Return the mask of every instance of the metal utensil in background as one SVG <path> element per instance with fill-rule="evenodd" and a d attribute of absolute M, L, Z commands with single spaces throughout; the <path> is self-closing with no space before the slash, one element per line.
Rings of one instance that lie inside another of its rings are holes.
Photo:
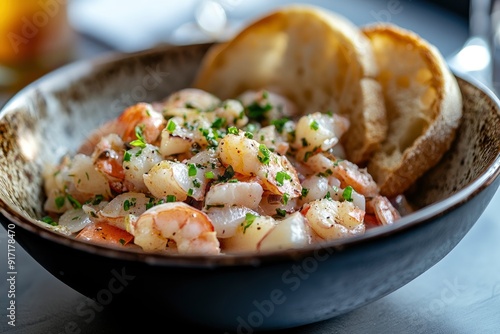
<path fill-rule="evenodd" d="M 493 55 L 492 48 L 493 41 L 492 16 L 492 0 L 470 0 L 469 25 L 469 37 L 461 49 L 446 59 L 448 64 L 452 70 L 456 73 L 475 78 L 491 88 L 493 87 Z"/>
<path fill-rule="evenodd" d="M 492 68 L 492 75 L 493 87 L 495 91 L 500 93 L 500 0 L 494 0 L 492 5 L 491 16 L 492 54 L 492 59 L 493 63 Z"/>

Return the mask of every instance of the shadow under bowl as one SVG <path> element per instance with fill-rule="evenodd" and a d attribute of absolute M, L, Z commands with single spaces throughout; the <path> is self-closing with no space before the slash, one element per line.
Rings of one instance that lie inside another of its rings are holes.
<path fill-rule="evenodd" d="M 106 120 L 118 115 L 126 107 L 140 101 L 159 101 L 172 92 L 189 86 L 210 43 L 177 47 L 166 47 L 128 55 L 115 55 L 69 65 L 46 76 L 21 91 L 0 112 L 0 218 L 4 227 L 14 227 L 16 241 L 37 261 L 58 279 L 84 295 L 110 307 L 117 305 L 142 314 L 157 313 L 164 319 L 168 318 L 212 328 L 244 332 L 295 327 L 335 317 L 381 298 L 410 282 L 438 262 L 455 247 L 481 215 L 499 186 L 500 157 L 500 109 L 498 99 L 487 89 L 458 77 L 463 96 L 464 117 L 452 147 L 439 164 L 423 176 L 407 194 L 408 200 L 419 209 L 401 219 L 397 224 L 375 228 L 360 236 L 303 249 L 251 255 L 209 256 L 165 256 L 134 250 L 118 250 L 65 237 L 47 229 L 37 220 L 44 215 L 42 204 L 44 200 L 42 173 L 45 163 L 57 161 L 65 153 L 74 152 L 90 131 Z"/>

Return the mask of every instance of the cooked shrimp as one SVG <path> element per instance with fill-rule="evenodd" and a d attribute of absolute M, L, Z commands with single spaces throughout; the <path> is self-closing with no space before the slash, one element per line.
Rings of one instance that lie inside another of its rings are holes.
<path fill-rule="evenodd" d="M 75 155 L 64 157 L 59 165 L 46 167 L 43 174 L 46 199 L 44 208 L 52 218 L 57 216 L 61 232 L 100 242 L 111 238 L 112 243 L 132 243 L 146 251 L 173 252 L 184 254 L 216 254 L 238 252 L 255 252 L 303 247 L 311 243 L 361 234 L 369 227 L 395 223 L 406 212 L 404 202 L 399 205 L 380 195 L 377 184 L 367 170 L 343 159 L 346 154 L 340 142 L 350 125 L 348 118 L 335 114 L 325 114 L 315 110 L 305 113 L 294 105 L 292 99 L 268 88 L 248 91 L 235 98 L 223 100 L 201 89 L 187 88 L 174 92 L 162 101 L 150 104 L 141 102 L 124 109 L 122 113 L 93 132 Z"/>
<path fill-rule="evenodd" d="M 161 138 L 160 151 L 164 157 L 177 154 L 187 153 L 191 150 L 195 153 L 209 147 L 216 147 L 218 144 L 217 138 L 221 137 L 221 133 L 218 129 L 225 123 L 225 120 L 216 118 L 214 112 L 203 112 L 193 109 L 183 109 L 182 114 L 169 119 L 166 127 L 162 132 Z"/>
<path fill-rule="evenodd" d="M 212 185 L 206 194 L 205 199 L 205 206 L 215 206 L 222 205 L 226 206 L 243 205 L 251 209 L 255 210 L 258 206 L 262 198 L 263 190 L 262 186 L 256 182 L 237 182 L 233 183 L 219 183 Z"/>
<path fill-rule="evenodd" d="M 316 200 L 324 198 L 327 194 L 329 189 L 329 185 L 328 180 L 326 177 L 313 174 L 304 179 L 302 183 L 302 187 L 304 191 L 302 193 L 301 199 L 301 203 L 304 204 Z"/>
<path fill-rule="evenodd" d="M 216 150 L 209 148 L 198 153 L 189 159 L 183 161 L 188 167 L 188 174 L 191 183 L 188 191 L 188 195 L 198 201 L 201 201 L 205 198 L 208 184 L 213 181 L 218 179 L 224 172 L 224 170 L 220 162 L 217 157 Z"/>
<path fill-rule="evenodd" d="M 364 233 L 365 230 L 364 219 L 365 212 L 355 206 L 352 202 L 344 201 L 341 202 L 329 199 L 320 199 L 309 203 L 303 210 L 303 212 L 311 227 L 319 236 L 326 240 L 332 240 Z"/>
<path fill-rule="evenodd" d="M 341 181 L 341 187 L 344 188 L 350 186 L 360 194 L 370 197 L 378 195 L 379 191 L 378 186 L 371 175 L 367 172 L 366 168 L 361 168 L 355 164 L 347 160 L 341 160 L 327 153 L 319 153 L 310 157 L 305 163 L 312 171 L 323 174 L 332 175 Z"/>
<path fill-rule="evenodd" d="M 379 187 L 373 179 L 371 175 L 367 172 L 366 168 L 360 168 L 355 164 L 347 160 L 342 160 L 335 165 L 333 169 L 333 175 L 339 179 L 343 188 L 350 186 L 357 192 L 365 196 L 371 197 L 377 195 L 379 192 Z"/>
<path fill-rule="evenodd" d="M 182 108 L 197 109 L 201 111 L 209 111 L 215 109 L 216 106 L 220 104 L 220 99 L 212 94 L 202 90 L 194 88 L 186 88 L 175 92 L 171 94 L 159 104 L 158 103 L 157 110 L 159 106 L 163 111 L 167 111 L 171 109 Z"/>
<path fill-rule="evenodd" d="M 232 134 L 226 135 L 220 142 L 217 150 L 221 161 L 226 166 L 232 166 L 235 172 L 239 173 L 246 176 L 256 176 L 262 181 L 264 189 L 274 194 L 282 195 L 287 194 L 291 199 L 300 196 L 302 188 L 296 171 L 292 165 L 285 156 L 281 156 L 271 151 L 263 144 L 258 143 L 257 141 L 246 137 L 242 130 L 238 135 Z"/>
<path fill-rule="evenodd" d="M 167 157 L 175 155 L 189 152 L 194 142 L 194 131 L 188 130 L 184 125 L 183 127 L 184 121 L 181 117 L 173 117 L 169 119 L 167 126 L 163 130 L 161 134 L 161 142 L 159 148 L 159 150 L 163 157 Z"/>
<path fill-rule="evenodd" d="M 282 217 L 287 214 L 292 213 L 296 211 L 298 207 L 298 198 L 293 198 L 291 199 L 286 196 L 283 196 L 267 193 L 263 195 L 258 207 L 257 210 L 261 215 L 275 216 Z"/>
<path fill-rule="evenodd" d="M 291 118 L 298 114 L 298 109 L 293 102 L 284 96 L 268 90 L 250 90 L 241 94 L 238 98 L 244 106 L 250 119 L 253 119 L 262 122 L 266 125 L 268 125 L 269 121 L 284 118 L 284 117 Z"/>
<path fill-rule="evenodd" d="M 71 204 L 64 201 L 61 206 L 61 201 L 57 199 L 65 197 L 65 190 L 71 182 L 71 178 L 68 176 L 68 172 L 71 162 L 70 156 L 64 156 L 59 165 L 46 165 L 42 174 L 44 181 L 44 192 L 47 197 L 44 203 L 44 210 L 48 212 L 63 213 L 67 210 L 72 209 Z"/>
<path fill-rule="evenodd" d="M 165 125 L 165 120 L 162 114 L 154 110 L 151 104 L 141 102 L 127 108 L 116 118 L 104 124 L 91 134 L 85 143 L 79 148 L 79 153 L 91 154 L 96 144 L 100 141 L 101 137 L 114 133 L 120 136 L 124 142 L 128 143 L 137 139 L 137 132 L 139 131 L 145 142 L 157 145 L 160 134 Z"/>
<path fill-rule="evenodd" d="M 134 236 L 134 243 L 140 246 L 146 251 L 165 251 L 169 241 L 173 241 L 179 254 L 220 254 L 220 246 L 213 226 L 208 216 L 203 212 L 194 208 L 191 206 L 182 202 L 173 202 L 158 205 L 144 212 L 137 220 L 129 222 L 127 230 Z"/>
<path fill-rule="evenodd" d="M 309 152 L 317 150 L 325 151 L 331 148 L 337 144 L 342 136 L 347 130 L 349 127 L 349 120 L 342 116 L 335 114 L 328 115 L 319 112 L 315 112 L 301 117 L 296 125 L 294 147 L 298 149 L 302 152 Z M 298 159 L 301 160 L 307 160 L 304 153 L 304 159 Z"/>
<path fill-rule="evenodd" d="M 367 213 L 374 214 L 379 225 L 388 225 L 393 224 L 397 220 L 401 218 L 401 216 L 397 209 L 394 207 L 388 198 L 384 196 L 379 195 L 374 197 L 367 202 Z"/>
<path fill-rule="evenodd" d="M 148 173 L 143 175 L 144 182 L 150 193 L 158 199 L 164 199 L 168 196 L 173 196 L 178 201 L 183 201 L 187 199 L 188 193 L 192 185 L 192 181 L 189 176 L 189 170 L 187 165 L 183 163 L 174 161 L 164 160 L 158 163 L 151 168 Z"/>
<path fill-rule="evenodd" d="M 143 175 L 149 171 L 153 166 L 163 160 L 163 159 L 159 152 L 157 147 L 147 143 L 144 147 L 134 147 L 126 152 L 124 160 L 122 164 L 124 172 L 124 178 L 129 191 L 141 192 L 145 192 L 148 190 L 144 182 Z"/>
<path fill-rule="evenodd" d="M 347 200 L 352 201 L 354 205 L 362 210 L 365 210 L 365 197 L 357 192 L 352 188 L 341 188 L 341 182 L 336 178 L 332 176 L 325 177 L 327 176 L 313 174 L 307 177 L 302 183 L 303 191 L 300 203 L 303 205 L 312 201 L 324 198 L 328 198 L 339 201 Z"/>
<path fill-rule="evenodd" d="M 275 219 L 269 216 L 265 216 L 255 215 L 251 213 L 247 213 L 245 216 L 245 220 L 238 226 L 233 236 L 229 238 L 222 239 L 221 242 L 223 250 L 228 253 L 245 252 L 257 252 L 259 249 L 259 243 L 266 235 L 270 231 L 275 227 L 277 223 Z"/>
<path fill-rule="evenodd" d="M 94 197 L 97 194 L 104 196 L 105 198 L 109 198 L 111 193 L 109 181 L 105 174 L 95 167 L 91 158 L 82 154 L 78 154 L 73 158 L 72 167 L 68 170 L 69 174 L 72 178 L 72 183 L 74 187 L 78 192 L 88 194 L 87 199 Z"/>
<path fill-rule="evenodd" d="M 134 192 L 129 192 L 118 195 L 103 207 L 95 212 L 95 217 L 91 218 L 95 222 L 103 222 L 120 228 L 125 230 L 126 228 L 125 224 L 126 218 L 130 219 L 129 215 L 133 215 L 132 219 L 135 219 L 147 210 L 148 205 L 151 205 L 152 201 L 142 193 Z"/>
<path fill-rule="evenodd" d="M 162 114 L 155 111 L 150 104 L 144 103 L 139 103 L 128 108 L 117 118 L 114 132 L 120 135 L 124 142 L 129 142 L 137 139 L 137 126 L 142 127 L 142 135 L 146 143 L 150 143 L 157 146 L 157 140 L 161 132 L 165 125 L 165 120 L 162 115 Z"/>
<path fill-rule="evenodd" d="M 47 198 L 44 204 L 44 209 L 49 212 L 62 213 L 69 209 L 80 208 L 83 203 L 91 199 L 97 194 L 107 199 L 111 197 L 111 192 L 107 178 L 99 171 L 94 167 L 91 157 L 81 154 L 77 154 L 71 160 L 69 157 L 64 159 L 59 166 L 54 166 L 50 169 L 47 169 L 44 175 L 45 181 L 45 191 Z"/>
<path fill-rule="evenodd" d="M 123 167 L 123 160 L 125 149 L 124 143 L 120 137 L 116 134 L 112 133 L 103 137 L 97 144 L 92 154 L 92 159 L 96 168 L 108 179 L 111 189 L 118 194 L 129 190 L 124 183 L 125 175 L 125 171 Z"/>
<path fill-rule="evenodd" d="M 277 222 L 277 223 L 260 241 L 258 245 L 258 251 L 268 251 L 292 249 L 300 249 L 312 243 L 312 231 L 305 218 L 300 212 L 296 212 Z"/>
<path fill-rule="evenodd" d="M 260 129 L 255 133 L 254 138 L 259 142 L 267 146 L 270 150 L 279 154 L 280 155 L 285 155 L 287 152 L 290 146 L 288 142 L 282 138 L 276 129 L 274 125 L 270 125 Z"/>
<path fill-rule="evenodd" d="M 224 119 L 227 126 L 233 125 L 239 128 L 243 127 L 247 124 L 249 120 L 245 113 L 244 107 L 240 101 L 233 99 L 229 99 L 224 101 L 216 108 L 214 112 L 215 116 L 219 118 Z"/>
<path fill-rule="evenodd" d="M 97 143 L 91 156 L 97 169 L 99 170 L 113 179 L 120 180 L 124 180 L 124 170 L 122 166 L 125 147 L 123 140 L 116 134 L 112 133 L 101 138 L 99 142 Z"/>
<path fill-rule="evenodd" d="M 223 207 L 211 207 L 204 211 L 209 217 L 213 225 L 216 232 L 218 238 L 228 238 L 234 236 L 238 227 L 244 222 L 247 214 L 250 214 L 254 216 L 258 216 L 259 214 L 245 206 L 225 206 Z"/>

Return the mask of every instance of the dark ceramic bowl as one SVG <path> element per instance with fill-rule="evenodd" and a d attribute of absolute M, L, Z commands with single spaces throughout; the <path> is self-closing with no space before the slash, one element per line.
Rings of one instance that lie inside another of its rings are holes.
<path fill-rule="evenodd" d="M 438 262 L 456 246 L 480 216 L 499 186 L 500 158 L 500 109 L 498 99 L 488 90 L 458 77 L 464 100 L 464 118 L 451 149 L 437 166 L 420 179 L 407 195 L 410 202 L 421 209 L 402 218 L 397 224 L 376 228 L 359 237 L 331 242 L 326 246 L 258 255 L 222 256 L 161 256 L 134 250 L 122 251 L 71 239 L 48 230 L 35 221 L 43 216 L 42 205 L 44 199 L 41 172 L 45 162 L 55 161 L 67 151 L 74 151 L 90 131 L 102 121 L 115 116 L 125 107 L 138 101 L 157 101 L 171 92 L 188 86 L 193 78 L 202 57 L 210 45 L 168 47 L 137 54 L 115 56 L 69 65 L 41 79 L 20 92 L 2 110 L 0 116 L 0 208 L 2 225 L 15 224 L 15 240 L 36 260 L 56 277 L 74 289 L 108 307 L 119 305 L 133 312 L 127 321 L 145 322 L 145 316 L 157 313 L 146 322 L 164 325 L 168 318 L 218 329 L 247 333 L 259 330 L 287 328 L 315 322 L 334 317 L 374 301 L 405 285 Z"/>

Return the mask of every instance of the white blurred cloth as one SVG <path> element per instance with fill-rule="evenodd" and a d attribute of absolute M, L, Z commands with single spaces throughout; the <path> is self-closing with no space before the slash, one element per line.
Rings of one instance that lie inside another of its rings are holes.
<path fill-rule="evenodd" d="M 72 25 L 79 32 L 96 39 L 119 51 L 132 52 L 150 48 L 162 43 L 179 44 L 187 44 L 228 38 L 247 22 L 257 16 L 282 5 L 301 2 L 284 0 L 144 0 L 139 1 L 129 0 L 70 0 L 69 5 L 69 17 Z M 469 34 L 463 23 L 463 18 L 431 3 L 407 0 L 402 1 L 372 0 L 311 0 L 302 2 L 323 7 L 343 15 L 356 24 L 361 25 L 378 21 L 391 22 L 416 31 L 432 43 L 436 44 L 445 56 L 452 53 L 462 46 L 459 41 L 464 41 Z M 207 1 L 219 3 L 225 10 L 228 24 L 219 36 L 207 34 L 200 29 L 196 22 L 196 11 Z M 422 18 L 426 19 L 426 24 L 422 24 Z M 449 38 L 450 32 L 456 38 Z"/>

